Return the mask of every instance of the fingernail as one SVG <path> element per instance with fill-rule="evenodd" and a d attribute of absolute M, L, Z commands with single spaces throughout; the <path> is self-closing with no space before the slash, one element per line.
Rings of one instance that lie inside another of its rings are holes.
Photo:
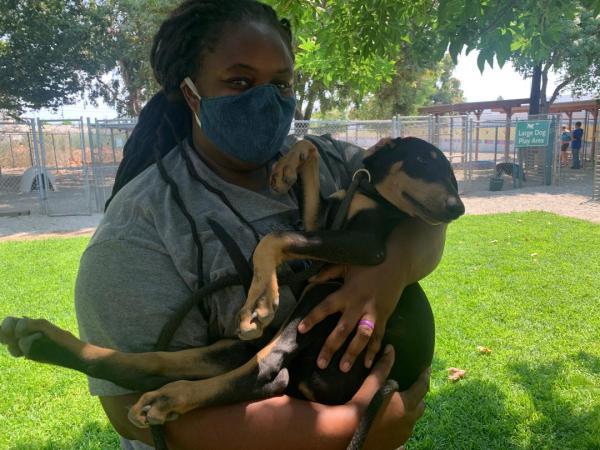
<path fill-rule="evenodd" d="M 351 366 L 350 362 L 346 361 L 344 361 L 341 366 L 341 371 L 343 372 L 347 372 L 349 371 Z"/>
<path fill-rule="evenodd" d="M 384 354 L 390 354 L 393 350 L 393 349 L 392 345 L 388 344 L 388 346 L 387 344 L 384 350 Z"/>
<path fill-rule="evenodd" d="M 365 367 L 369 369 L 370 369 L 373 363 L 373 359 L 371 358 L 365 360 Z"/>
<path fill-rule="evenodd" d="M 319 358 L 317 362 L 318 367 L 321 369 L 325 369 L 327 367 L 328 361 L 324 358 Z"/>
<path fill-rule="evenodd" d="M 298 326 L 298 331 L 302 333 L 305 332 L 306 328 L 306 326 L 302 321 Z"/>

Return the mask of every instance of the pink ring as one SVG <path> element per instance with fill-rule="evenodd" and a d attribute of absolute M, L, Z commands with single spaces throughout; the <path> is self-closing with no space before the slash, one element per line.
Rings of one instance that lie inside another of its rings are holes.
<path fill-rule="evenodd" d="M 374 330 L 375 326 L 375 325 L 372 321 L 365 319 L 363 319 L 359 321 L 358 326 L 363 325 L 370 329 L 370 330 Z"/>

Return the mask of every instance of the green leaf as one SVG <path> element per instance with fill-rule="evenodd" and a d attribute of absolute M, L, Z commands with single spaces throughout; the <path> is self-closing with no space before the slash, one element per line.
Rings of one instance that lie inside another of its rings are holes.
<path fill-rule="evenodd" d="M 481 73 L 483 73 L 485 68 L 486 56 L 484 52 L 485 51 L 480 51 L 480 52 L 477 59 L 477 65 Z"/>

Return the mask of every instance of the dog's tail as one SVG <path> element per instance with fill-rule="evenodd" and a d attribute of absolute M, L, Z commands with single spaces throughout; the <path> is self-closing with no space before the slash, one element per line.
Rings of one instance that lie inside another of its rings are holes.
<path fill-rule="evenodd" d="M 388 379 L 385 384 L 381 387 L 370 402 L 364 415 L 360 422 L 358 427 L 354 434 L 350 443 L 347 448 L 347 450 L 358 450 L 362 449 L 368 433 L 377 414 L 385 398 L 395 392 L 399 390 L 398 383 L 392 379 Z"/>

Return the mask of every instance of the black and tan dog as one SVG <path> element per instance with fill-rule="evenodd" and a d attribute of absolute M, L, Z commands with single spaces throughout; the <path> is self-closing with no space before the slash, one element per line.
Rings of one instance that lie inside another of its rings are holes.
<path fill-rule="evenodd" d="M 520 177 L 522 181 L 526 181 L 524 172 L 521 165 L 514 163 L 508 162 L 497 163 L 495 168 L 496 172 L 496 177 L 500 177 L 504 174 L 517 179 Z"/>
<path fill-rule="evenodd" d="M 171 352 L 124 353 L 84 343 L 71 334 L 43 320 L 7 318 L 2 323 L 0 337 L 12 355 L 71 368 L 93 377 L 106 379 L 124 387 L 140 391 L 156 390 L 143 394 L 130 411 L 130 421 L 141 427 L 163 423 L 195 408 L 264 398 L 283 393 L 328 404 L 342 403 L 350 399 L 369 372 L 362 364 L 355 364 L 349 373 L 343 375 L 336 367 L 352 335 L 324 371 L 315 365 L 317 354 L 340 317 L 331 316 L 305 334 L 297 333 L 298 324 L 323 298 L 341 286 L 336 282 L 308 286 L 290 317 L 274 336 L 268 336 L 267 328 L 277 307 L 278 295 L 277 267 L 284 261 L 297 258 L 344 264 L 376 265 L 384 261 L 386 237 L 399 222 L 412 215 L 443 227 L 464 213 L 464 207 L 457 193 L 457 184 L 449 162 L 439 149 L 421 139 L 405 138 L 392 141 L 364 160 L 364 176 L 345 214 L 345 224 L 340 231 L 326 230 L 342 203 L 346 191 L 337 193 L 323 205 L 319 205 L 318 151 L 309 141 L 301 141 L 279 162 L 273 172 L 272 185 L 278 191 L 287 191 L 299 175 L 302 180 L 304 193 L 303 211 L 306 231 L 273 233 L 262 239 L 253 254 L 254 275 L 246 304 L 240 314 L 240 340 L 219 341 L 211 346 Z M 390 376 L 398 381 L 400 388 L 407 388 L 432 361 L 434 342 L 434 320 L 428 301 L 417 283 L 407 287 L 387 324 L 385 340 L 395 346 L 396 360 Z M 317 219 L 320 206 L 330 210 L 322 230 L 318 229 Z"/>

